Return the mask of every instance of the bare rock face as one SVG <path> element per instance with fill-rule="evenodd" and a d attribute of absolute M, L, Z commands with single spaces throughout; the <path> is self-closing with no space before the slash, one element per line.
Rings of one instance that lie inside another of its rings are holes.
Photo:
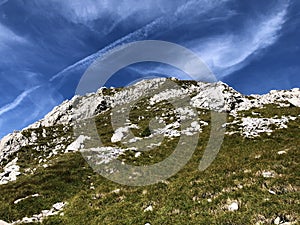
<path fill-rule="evenodd" d="M 10 223 L 8 223 L 2 220 L 0 220 L 0 225 L 10 225 Z"/>
<path fill-rule="evenodd" d="M 18 175 L 20 175 L 19 169 L 21 168 L 16 164 L 18 159 L 19 158 L 15 158 L 15 159 L 8 163 L 4 168 L 4 172 L 0 173 L 0 185 L 3 184 L 5 184 L 11 181 L 15 181 L 16 180 Z"/>
<path fill-rule="evenodd" d="M 16 132 L 9 134 L 0 140 L 0 163 L 3 159 L 7 159 L 7 157 L 15 152 L 19 151 L 22 146 L 25 146 L 29 144 L 29 141 L 21 132 L 17 131 Z"/>

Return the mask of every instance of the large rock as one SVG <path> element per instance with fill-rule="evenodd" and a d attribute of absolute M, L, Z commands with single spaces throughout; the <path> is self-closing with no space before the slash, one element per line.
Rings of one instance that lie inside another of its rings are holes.
<path fill-rule="evenodd" d="M 0 220 L 0 225 L 10 225 L 10 223 L 8 223 L 2 220 Z"/>

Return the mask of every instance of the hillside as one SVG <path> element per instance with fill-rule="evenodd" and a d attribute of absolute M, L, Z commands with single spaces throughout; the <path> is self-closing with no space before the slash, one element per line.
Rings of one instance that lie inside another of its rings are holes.
<path fill-rule="evenodd" d="M 91 225 L 106 224 L 198 224 L 297 224 L 300 220 L 300 181 L 299 154 L 300 138 L 299 134 L 300 122 L 300 90 L 296 88 L 291 90 L 273 91 L 265 95 L 242 95 L 222 82 L 212 83 L 205 83 L 193 81 L 182 81 L 173 79 L 162 79 L 146 80 L 125 88 L 101 88 L 95 93 L 91 93 L 84 96 L 76 96 L 56 107 L 41 120 L 20 131 L 7 135 L 0 142 L 0 219 L 11 224 L 87 224 Z M 141 168 L 157 164 L 168 158 L 171 158 L 164 171 L 154 170 L 150 173 L 132 175 L 130 170 L 123 173 L 106 166 L 115 161 Z M 206 156 L 206 147 L 211 145 L 218 151 Z M 180 145 L 181 156 L 172 158 L 174 150 Z M 202 158 L 208 159 L 198 169 Z"/>

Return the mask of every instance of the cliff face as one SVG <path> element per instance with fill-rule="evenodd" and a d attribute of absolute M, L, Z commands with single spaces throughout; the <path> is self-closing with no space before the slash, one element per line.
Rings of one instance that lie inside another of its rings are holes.
<path fill-rule="evenodd" d="M 108 196 L 121 211 L 123 207 L 133 205 L 129 214 L 124 213 L 123 218 L 130 217 L 124 224 L 155 222 L 169 224 L 171 216 L 178 222 L 190 218 L 191 224 L 198 224 L 204 221 L 213 222 L 238 220 L 237 224 L 246 224 L 269 222 L 274 220 L 295 222 L 299 219 L 295 208 L 286 205 L 285 200 L 296 204 L 298 185 L 292 178 L 297 176 L 295 169 L 299 164 L 299 137 L 298 133 L 300 117 L 300 92 L 298 88 L 290 90 L 274 91 L 264 95 L 242 95 L 222 82 L 208 83 L 170 79 L 155 79 L 142 81 L 126 88 L 100 89 L 96 92 L 83 96 L 76 96 L 56 107 L 41 120 L 20 131 L 5 136 L 0 142 L 0 178 L 1 196 L 0 219 L 15 223 L 49 221 L 58 221 L 62 224 L 76 224 L 86 220 L 86 215 L 77 215 L 73 210 L 79 205 L 92 204 L 91 209 L 83 209 L 87 213 L 96 212 L 100 215 L 107 214 L 107 220 L 100 216 L 92 216 L 92 224 L 113 224 L 111 219 L 113 212 L 103 200 Z M 221 147 L 220 154 L 207 170 L 201 173 L 193 163 L 186 169 L 192 173 L 181 172 L 169 181 L 161 182 L 155 186 L 162 189 L 159 194 L 149 186 L 145 195 L 142 188 L 135 188 L 133 192 L 141 194 L 140 204 L 131 199 L 130 188 L 111 183 L 92 170 L 78 152 L 89 151 L 98 156 L 97 163 L 104 164 L 114 159 L 137 166 L 157 163 L 172 153 L 176 144 L 181 143 L 179 138 L 183 136 L 198 137 L 195 153 L 198 162 L 208 141 L 213 121 L 211 111 L 226 115 L 221 127 L 224 128 L 224 141 Z M 176 199 L 171 187 L 178 184 L 192 187 L 176 191 L 187 199 Z M 265 208 L 264 204 L 270 204 L 271 209 L 260 213 L 251 207 Z M 97 146 L 97 141 L 92 131 L 94 127 L 101 140 L 101 146 Z M 211 215 L 211 220 L 196 216 L 197 212 Z M 258 193 L 254 199 L 247 200 L 243 193 L 249 194 Z M 165 187 L 171 192 L 169 200 L 163 192 Z M 167 213 L 169 216 L 157 219 L 161 212 Z M 189 203 L 190 207 L 183 209 L 181 204 Z M 212 181 L 221 186 L 207 185 Z M 65 206 L 67 215 L 60 214 Z M 231 213 L 227 215 L 228 211 L 237 211 L 236 216 Z M 90 200 L 78 201 L 84 196 Z M 167 201 L 160 203 L 158 196 Z M 215 212 L 220 212 L 219 216 L 214 216 Z M 226 183 L 222 176 L 228 177 Z M 198 186 L 197 182 L 202 183 L 203 187 Z M 260 202 L 259 207 L 256 199 Z M 210 177 L 211 172 L 215 174 Z"/>

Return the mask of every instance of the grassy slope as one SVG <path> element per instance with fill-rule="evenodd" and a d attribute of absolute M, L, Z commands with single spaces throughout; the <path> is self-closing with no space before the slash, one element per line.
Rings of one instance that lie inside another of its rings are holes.
<path fill-rule="evenodd" d="M 300 140 L 299 133 L 300 123 L 299 119 L 289 122 L 289 128 L 275 131 L 271 136 L 266 135 L 253 139 L 246 139 L 238 135 L 226 136 L 221 149 L 216 159 L 208 169 L 203 172 L 197 170 L 202 155 L 209 136 L 209 127 L 205 128 L 199 139 L 199 144 L 192 159 L 180 172 L 166 181 L 154 185 L 143 187 L 132 187 L 116 184 L 94 173 L 79 153 L 71 153 L 55 156 L 48 162 L 51 166 L 47 168 L 39 167 L 34 174 L 20 176 L 17 181 L 1 186 L 0 193 L 0 220 L 12 221 L 39 213 L 44 209 L 50 209 L 53 204 L 60 201 L 70 202 L 64 211 L 64 216 L 54 216 L 46 219 L 43 224 L 87 224 L 91 225 L 102 224 L 144 224 L 148 222 L 155 224 L 254 224 L 259 221 L 270 224 L 277 216 L 294 221 L 299 221 L 300 207 L 299 180 L 300 174 L 299 161 L 300 157 L 299 152 Z M 157 148 L 152 152 L 143 154 L 138 158 L 134 158 L 131 151 L 119 158 L 129 163 L 137 165 L 147 163 L 151 158 L 151 163 L 163 160 L 170 153 L 176 143 L 176 139 L 164 141 L 164 148 Z M 273 106 L 268 106 L 263 109 L 256 109 L 251 111 L 260 112 L 263 116 L 286 115 L 300 115 L 299 108 L 288 108 L 278 109 Z M 109 117 L 109 111 L 96 118 L 98 128 L 104 143 L 112 145 L 109 141 L 112 134 L 112 128 L 104 123 Z M 225 208 L 229 200 L 238 200 L 240 207 L 238 211 L 230 212 Z M 143 136 L 147 127 L 147 121 L 153 114 L 145 115 L 146 119 L 140 122 L 141 129 L 134 132 Z M 40 197 L 27 199 L 17 204 L 13 204 L 14 200 L 36 193 L 40 193 Z M 260 173 L 265 170 L 276 172 L 275 178 L 264 178 Z M 37 163 L 29 157 L 21 162 L 24 168 Z M 201 116 L 202 120 L 210 121 L 209 115 L 205 112 Z M 133 111 L 131 116 L 133 121 L 141 112 Z M 153 205 L 153 211 L 144 212 L 145 207 Z M 285 150 L 288 154 L 278 155 L 277 151 Z M 269 190 L 276 191 L 276 195 L 270 194 Z M 121 189 L 119 193 L 112 192 L 117 189 Z M 212 198 L 212 203 L 206 200 Z M 250 115 L 248 111 L 243 114 Z"/>

